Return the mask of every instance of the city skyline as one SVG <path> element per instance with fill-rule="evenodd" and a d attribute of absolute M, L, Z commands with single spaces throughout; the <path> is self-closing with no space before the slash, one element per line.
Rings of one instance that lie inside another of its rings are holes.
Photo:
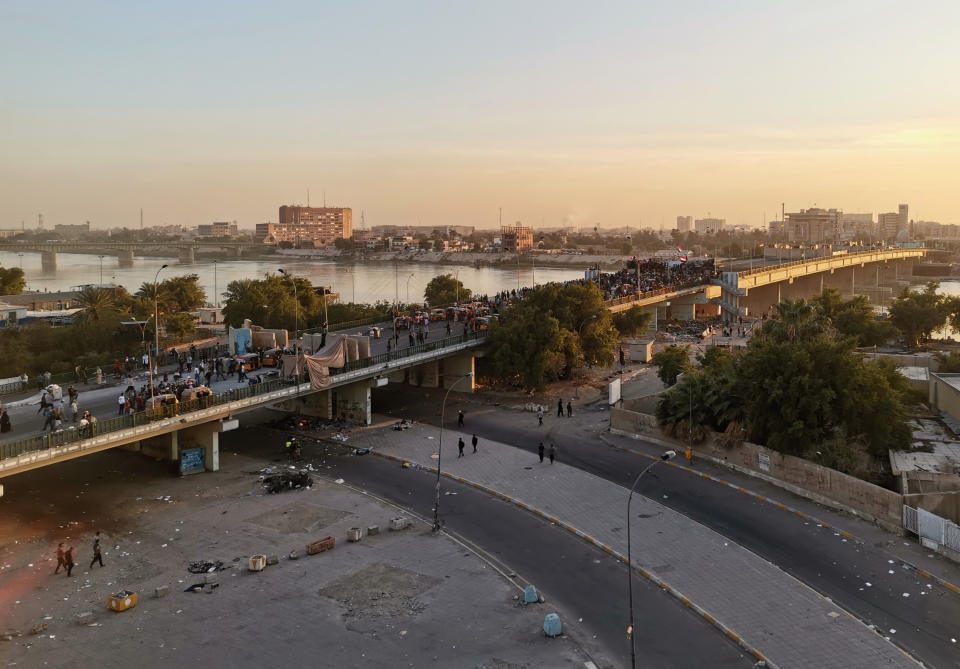
<path fill-rule="evenodd" d="M 91 223 L 94 228 L 137 227 L 142 206 L 147 226 L 236 220 L 243 229 L 276 219 L 277 204 L 306 204 L 350 207 L 370 225 L 471 225 L 488 230 L 517 220 L 530 227 L 675 227 L 677 215 L 726 218 L 728 225 L 764 226 L 781 211 L 823 207 L 878 214 L 909 201 L 913 219 L 959 223 L 950 176 L 960 152 L 959 93 L 947 84 L 960 59 L 945 26 L 957 24 L 960 7 L 934 2 L 909 12 L 896 3 L 738 3 L 717 7 L 701 2 L 666 8 L 621 3 L 598 10 L 569 3 L 515 5 L 485 2 L 482 9 L 377 3 L 352 8 L 288 2 L 269 9 L 244 5 L 223 9 L 170 2 L 161 8 L 51 3 L 0 8 L 4 61 L 0 175 L 0 227 L 34 227 L 41 212 L 47 225 Z M 286 26 L 293 16 L 304 39 L 292 39 Z"/>

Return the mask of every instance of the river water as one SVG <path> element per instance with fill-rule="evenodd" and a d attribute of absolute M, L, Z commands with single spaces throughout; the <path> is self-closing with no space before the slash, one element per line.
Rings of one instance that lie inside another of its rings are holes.
<path fill-rule="evenodd" d="M 442 274 L 458 275 L 463 285 L 478 294 L 490 294 L 518 287 L 518 273 L 516 269 L 403 262 L 397 266 L 393 263 L 356 263 L 286 257 L 256 260 L 218 260 L 214 266 L 213 261 L 200 260 L 191 265 L 179 265 L 176 258 L 135 258 L 134 267 L 120 268 L 116 256 L 105 256 L 101 262 L 98 255 L 58 253 L 58 269 L 53 272 L 43 272 L 40 253 L 24 253 L 0 252 L 0 267 L 23 267 L 28 290 L 39 291 L 69 290 L 79 285 L 99 283 L 115 283 L 134 293 L 143 282 L 152 282 L 158 269 L 164 264 L 170 265 L 160 273 L 160 279 L 196 273 L 206 291 L 209 302 L 213 303 L 215 291 L 222 294 L 230 281 L 245 278 L 259 279 L 281 267 L 295 275 L 307 277 L 315 286 L 327 285 L 340 294 L 342 301 L 369 303 L 379 301 L 423 302 L 423 290 L 431 279 Z M 537 267 L 535 271 L 536 284 L 582 278 L 584 269 Z M 532 286 L 534 277 L 528 262 L 519 271 L 520 286 Z"/>

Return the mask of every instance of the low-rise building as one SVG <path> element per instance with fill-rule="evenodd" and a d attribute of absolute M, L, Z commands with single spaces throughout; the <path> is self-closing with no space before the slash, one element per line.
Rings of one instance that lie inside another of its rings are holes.
<path fill-rule="evenodd" d="M 514 226 L 501 226 L 501 247 L 504 251 L 515 252 L 521 252 L 533 249 L 533 235 L 532 228 L 523 226 L 519 222 Z"/>

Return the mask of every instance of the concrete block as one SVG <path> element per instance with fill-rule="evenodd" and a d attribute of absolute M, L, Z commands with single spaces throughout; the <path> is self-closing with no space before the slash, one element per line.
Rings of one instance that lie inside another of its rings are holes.
<path fill-rule="evenodd" d="M 219 574 L 215 572 L 209 573 L 204 574 L 204 584 L 214 584 L 219 583 Z"/>
<path fill-rule="evenodd" d="M 266 561 L 267 565 L 274 565 L 278 564 L 280 558 L 276 555 L 269 555 Z"/>
<path fill-rule="evenodd" d="M 363 535 L 362 529 L 358 527 L 348 528 L 347 538 L 349 542 L 356 542 L 360 541 Z"/>
<path fill-rule="evenodd" d="M 397 531 L 405 529 L 409 524 L 409 520 L 402 516 L 391 519 L 389 529 L 392 531 Z"/>
<path fill-rule="evenodd" d="M 94 617 L 92 612 L 87 611 L 77 614 L 75 620 L 77 625 L 88 625 L 94 622 Z"/>
<path fill-rule="evenodd" d="M 379 533 L 379 526 L 377 525 L 372 525 L 367 528 L 367 535 L 369 536 L 378 535 Z"/>
<path fill-rule="evenodd" d="M 167 596 L 169 593 L 169 586 L 164 585 L 155 588 L 155 594 L 154 592 L 156 598 L 161 598 Z"/>

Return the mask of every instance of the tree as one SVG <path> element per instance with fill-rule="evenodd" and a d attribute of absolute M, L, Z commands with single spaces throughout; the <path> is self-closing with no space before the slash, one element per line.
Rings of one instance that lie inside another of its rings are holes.
<path fill-rule="evenodd" d="M 0 267 L 0 295 L 14 295 L 22 293 L 26 285 L 23 271 L 19 267 L 11 268 L 6 268 Z"/>
<path fill-rule="evenodd" d="M 908 346 L 915 347 L 921 339 L 929 338 L 933 331 L 943 326 L 946 321 L 946 314 L 943 296 L 937 294 L 938 282 L 929 282 L 922 291 L 913 291 L 908 288 L 904 289 L 891 306 L 889 310 L 891 322 L 902 334 Z"/>
<path fill-rule="evenodd" d="M 498 376 L 510 378 L 518 376 L 524 388 L 538 390 L 543 388 L 552 362 L 562 340 L 557 319 L 541 312 L 526 299 L 509 307 L 502 318 L 490 328 L 489 338 L 494 368 Z"/>
<path fill-rule="evenodd" d="M 619 312 L 613 315 L 613 324 L 621 335 L 628 337 L 634 336 L 638 332 L 646 331 L 649 327 L 653 314 L 644 310 L 643 308 L 637 305 L 633 305 L 628 310 Z"/>
<path fill-rule="evenodd" d="M 451 274 L 435 276 L 427 285 L 424 291 L 424 300 L 432 307 L 441 307 L 453 304 L 458 301 L 462 303 L 470 301 L 472 293 L 470 289 L 465 288 L 462 283 Z"/>
<path fill-rule="evenodd" d="M 233 327 L 240 327 L 245 319 L 249 319 L 258 325 L 269 328 L 302 329 L 321 325 L 323 321 L 323 298 L 314 291 L 309 280 L 304 277 L 295 276 L 291 278 L 277 274 L 267 274 L 262 280 L 244 279 L 232 281 L 227 285 L 223 309 L 225 321 Z"/>
<path fill-rule="evenodd" d="M 78 294 L 76 298 L 76 303 L 82 310 L 80 313 L 81 319 L 89 321 L 97 321 L 104 317 L 107 313 L 115 310 L 114 295 L 112 290 L 100 288 L 93 286 L 85 286 Z"/>
<path fill-rule="evenodd" d="M 166 319 L 166 332 L 174 337 L 181 342 L 186 335 L 194 332 L 196 328 L 196 322 L 194 316 L 188 313 L 178 313 L 170 314 Z"/>
<path fill-rule="evenodd" d="M 671 386 L 677 383 L 677 377 L 682 373 L 690 369 L 689 350 L 689 345 L 680 346 L 672 345 L 663 349 L 654 355 L 652 361 L 654 365 L 658 367 L 658 376 L 664 384 Z"/>

